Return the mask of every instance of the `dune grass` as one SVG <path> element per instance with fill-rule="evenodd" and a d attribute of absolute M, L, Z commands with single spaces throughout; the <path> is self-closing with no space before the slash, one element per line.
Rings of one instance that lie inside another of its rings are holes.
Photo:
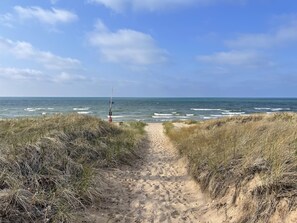
<path fill-rule="evenodd" d="M 103 191 L 104 177 L 99 172 L 106 167 L 115 167 L 121 164 L 130 164 L 137 157 L 136 150 L 144 136 L 144 123 L 126 123 L 119 127 L 110 124 L 94 117 L 77 115 L 61 115 L 37 118 L 0 120 L 0 222 L 81 222 L 78 217 L 83 216 L 83 210 L 93 205 L 99 204 Z"/>
<path fill-rule="evenodd" d="M 297 205 L 297 114 L 289 113 L 279 113 L 268 115 L 256 115 L 226 118 L 201 122 L 186 128 L 175 128 L 173 123 L 164 123 L 165 131 L 175 144 L 182 155 L 187 156 L 190 164 L 190 171 L 200 184 L 204 190 L 207 190 L 213 198 L 221 198 L 227 193 L 229 188 L 235 188 L 233 198 L 233 203 L 236 204 L 240 192 L 244 185 L 249 182 L 257 176 L 261 182 L 256 185 L 251 192 L 246 194 L 245 204 L 243 206 L 242 215 L 238 222 L 268 222 L 268 220 L 275 212 L 281 201 L 285 201 L 289 211 L 295 210 Z"/>

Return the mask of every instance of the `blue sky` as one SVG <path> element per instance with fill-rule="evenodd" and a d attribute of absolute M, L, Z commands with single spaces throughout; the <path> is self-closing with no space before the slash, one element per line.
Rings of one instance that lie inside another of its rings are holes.
<path fill-rule="evenodd" d="M 297 2 L 292 0 L 144 0 L 27 0 L 2 0 L 0 4 L 0 96 L 109 96 L 113 86 L 115 96 L 132 97 L 292 97 L 297 97 Z"/>

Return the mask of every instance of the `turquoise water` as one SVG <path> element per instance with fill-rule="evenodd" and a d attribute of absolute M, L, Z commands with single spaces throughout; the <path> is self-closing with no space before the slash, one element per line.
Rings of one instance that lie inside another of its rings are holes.
<path fill-rule="evenodd" d="M 113 111 L 113 117 L 114 121 L 125 121 L 136 120 L 148 122 L 160 122 L 174 120 L 201 120 L 212 119 L 227 116 L 242 115 L 254 113 L 263 113 L 284 112 L 288 111 L 297 112 L 297 99 L 291 98 L 279 98 L 275 99 L 269 98 L 256 99 L 252 98 L 114 98 Z M 109 98 L 2 98 L 0 99 L 0 118 L 5 118 L 26 117 L 48 115 L 64 113 L 75 113 L 93 115 L 107 120 L 109 105 Z"/>

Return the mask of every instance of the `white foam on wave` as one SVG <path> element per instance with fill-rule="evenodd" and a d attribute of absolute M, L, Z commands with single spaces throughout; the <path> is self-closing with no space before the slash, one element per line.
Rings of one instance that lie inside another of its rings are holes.
<path fill-rule="evenodd" d="M 155 115 L 153 116 L 152 117 L 152 118 L 157 119 L 171 119 L 174 117 L 171 115 L 167 115 L 169 116 L 163 115 L 159 116 L 161 115 Z"/>
<path fill-rule="evenodd" d="M 42 110 L 46 110 L 46 108 L 26 108 L 23 110 L 30 112 L 38 111 Z"/>
<path fill-rule="evenodd" d="M 292 109 L 289 108 L 273 108 L 270 110 L 275 111 L 287 111 Z"/>
<path fill-rule="evenodd" d="M 244 112 L 222 112 L 223 115 L 231 115 L 229 116 L 236 115 L 241 115 L 246 113 Z"/>
<path fill-rule="evenodd" d="M 123 118 L 125 116 L 112 116 L 112 118 Z M 108 115 L 107 117 L 109 117 Z"/>
<path fill-rule="evenodd" d="M 86 111 L 90 109 L 89 107 L 84 107 L 80 108 L 73 108 L 74 111 Z"/>
<path fill-rule="evenodd" d="M 220 111 L 223 109 L 218 109 L 204 108 L 191 108 L 191 110 L 196 111 Z"/>
<path fill-rule="evenodd" d="M 33 108 L 28 108 L 24 109 L 24 111 L 28 111 L 31 112 L 36 110 Z"/>
<path fill-rule="evenodd" d="M 180 115 L 181 116 L 176 116 L 173 118 L 178 119 L 189 119 L 190 116 L 186 116 L 188 115 L 184 116 Z"/>
<path fill-rule="evenodd" d="M 195 115 L 193 114 L 186 114 L 187 117 L 191 117 Z"/>
<path fill-rule="evenodd" d="M 174 114 L 166 114 L 158 113 L 154 113 L 154 116 L 172 116 Z"/>
<path fill-rule="evenodd" d="M 270 108 L 266 107 L 268 108 L 253 108 L 256 110 L 264 110 L 279 111 L 287 111 L 292 109 L 288 108 Z"/>
<path fill-rule="evenodd" d="M 80 111 L 76 113 L 80 114 L 90 114 L 92 112 L 86 111 Z"/>
<path fill-rule="evenodd" d="M 212 117 L 208 117 L 206 116 L 202 118 L 206 120 L 212 119 Z"/>
<path fill-rule="evenodd" d="M 272 108 L 265 107 L 261 108 L 263 107 L 256 107 L 253 109 L 258 110 L 271 110 Z"/>
<path fill-rule="evenodd" d="M 211 117 L 225 117 L 227 115 L 211 115 Z"/>

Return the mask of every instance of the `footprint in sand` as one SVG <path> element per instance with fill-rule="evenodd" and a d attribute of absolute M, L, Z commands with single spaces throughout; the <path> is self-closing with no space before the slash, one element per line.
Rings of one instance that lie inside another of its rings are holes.
<path fill-rule="evenodd" d="M 222 222 L 221 220 L 211 221 L 202 217 L 206 212 L 205 200 L 197 184 L 189 177 L 184 161 L 180 159 L 177 152 L 169 140 L 164 134 L 162 124 L 158 123 L 149 124 L 146 128 L 149 145 L 146 151 L 145 157 L 136 166 L 117 175 L 114 178 L 118 185 L 119 191 L 116 206 L 110 207 L 110 211 L 109 216 L 112 216 L 108 222 L 135 223 L 157 223 L 161 222 L 176 223 L 191 223 Z M 115 209 L 117 213 L 115 217 Z"/>

